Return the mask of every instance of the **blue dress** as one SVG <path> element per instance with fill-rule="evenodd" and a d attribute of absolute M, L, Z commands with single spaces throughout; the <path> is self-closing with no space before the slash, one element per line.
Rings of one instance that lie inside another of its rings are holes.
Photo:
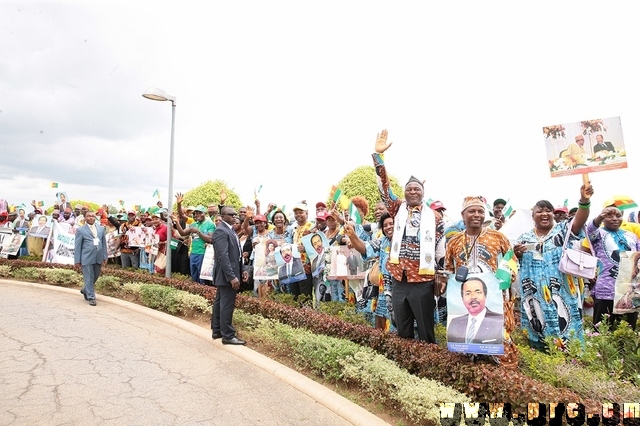
<path fill-rule="evenodd" d="M 562 338 L 563 343 L 573 338 L 584 342 L 582 314 L 583 292 L 584 280 L 561 273 L 558 268 L 562 256 L 564 239 L 570 222 L 565 221 L 555 225 L 545 237 L 539 238 L 533 229 L 521 235 L 516 242 L 520 244 L 534 244 L 536 248 L 523 253 L 520 263 L 519 275 L 520 279 L 522 326 L 527 332 L 532 347 L 543 349 L 545 345 L 544 339 L 549 336 Z M 584 232 L 577 236 L 570 233 L 568 246 L 584 237 Z"/>
<path fill-rule="evenodd" d="M 381 277 L 383 285 L 379 292 L 378 298 L 372 301 L 370 305 L 370 310 L 377 316 L 386 318 L 385 331 L 395 332 L 396 328 L 392 321 L 389 309 L 392 292 L 392 282 L 391 275 L 386 267 L 390 252 L 391 242 L 385 235 L 381 238 L 375 239 L 365 242 L 366 253 L 362 255 L 363 260 L 378 259 Z"/>

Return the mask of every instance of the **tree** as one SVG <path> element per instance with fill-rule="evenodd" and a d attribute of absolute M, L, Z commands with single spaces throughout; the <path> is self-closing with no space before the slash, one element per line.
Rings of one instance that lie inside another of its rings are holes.
<path fill-rule="evenodd" d="M 226 182 L 219 180 L 208 181 L 188 191 L 184 194 L 183 207 L 190 206 L 196 207 L 200 205 L 205 207 L 210 204 L 214 204 L 218 205 L 220 202 L 220 194 L 223 189 L 226 193 L 227 199 L 225 204 L 236 208 L 237 209 L 242 206 L 239 196 L 232 190 L 228 188 Z"/>
<path fill-rule="evenodd" d="M 375 221 L 373 212 L 376 203 L 381 200 L 379 192 L 374 166 L 361 166 L 351 171 L 340 180 L 336 186 L 343 191 L 343 194 L 350 198 L 357 195 L 363 196 L 369 202 L 369 212 L 365 219 L 369 221 Z M 395 177 L 389 175 L 392 191 L 400 197 L 403 197 L 403 190 Z M 328 206 L 332 200 L 329 200 Z"/>

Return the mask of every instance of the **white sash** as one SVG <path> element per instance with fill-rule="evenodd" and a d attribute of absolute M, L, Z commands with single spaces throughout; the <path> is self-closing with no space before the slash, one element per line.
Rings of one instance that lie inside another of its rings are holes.
<path fill-rule="evenodd" d="M 423 203 L 420 225 L 418 233 L 418 237 L 420 246 L 419 271 L 419 275 L 435 275 L 435 215 L 429 206 Z M 405 200 L 399 208 L 395 217 L 394 232 L 392 239 L 390 254 L 389 263 L 398 265 L 400 248 L 406 225 L 409 218 L 407 205 Z"/>

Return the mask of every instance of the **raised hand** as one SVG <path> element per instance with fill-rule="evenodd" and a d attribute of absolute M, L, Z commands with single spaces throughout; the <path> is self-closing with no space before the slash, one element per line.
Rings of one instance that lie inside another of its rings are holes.
<path fill-rule="evenodd" d="M 581 197 L 581 201 L 585 200 L 588 201 L 594 193 L 593 186 L 589 183 L 588 185 L 582 185 L 580 189 Z"/>
<path fill-rule="evenodd" d="M 221 189 L 220 194 L 220 203 L 221 205 L 225 205 L 227 199 L 227 195 L 225 190 L 223 189 Z"/>
<path fill-rule="evenodd" d="M 375 145 L 375 150 L 376 152 L 381 154 L 385 152 L 392 144 L 392 142 L 387 142 L 388 133 L 386 129 L 384 129 L 377 135 L 377 139 Z"/>
<path fill-rule="evenodd" d="M 182 203 L 184 198 L 184 194 L 179 192 L 175 194 L 176 202 L 178 203 Z"/>

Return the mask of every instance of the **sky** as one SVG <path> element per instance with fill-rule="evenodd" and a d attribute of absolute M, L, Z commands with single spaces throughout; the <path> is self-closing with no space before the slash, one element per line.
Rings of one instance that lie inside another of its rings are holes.
<path fill-rule="evenodd" d="M 387 170 L 403 184 L 413 175 L 425 181 L 425 197 L 441 200 L 456 219 L 465 195 L 510 199 L 515 207 L 527 208 L 540 199 L 577 206 L 581 176 L 549 177 L 542 126 L 599 118 L 620 116 L 629 168 L 589 174 L 595 191 L 593 212 L 614 193 L 640 199 L 636 181 L 640 152 L 640 80 L 637 76 L 638 5 L 584 1 L 550 2 L 398 2 L 202 1 L 172 2 L 164 1 L 6 1 L 0 3 L 0 197 L 15 205 L 41 199 L 51 206 L 57 191 L 67 192 L 69 198 L 114 205 L 124 199 L 126 208 L 154 205 L 156 188 L 167 204 L 172 103 L 151 101 L 140 96 L 149 87 L 157 87 L 176 97 L 174 192 L 185 192 L 209 180 L 222 179 L 248 204 L 253 204 L 253 190 L 261 186 L 259 197 L 265 207 L 269 201 L 290 206 L 305 198 L 310 205 L 327 198 L 331 187 L 357 166 L 370 165 L 377 133 L 386 128 L 393 144 L 386 153 Z"/>

